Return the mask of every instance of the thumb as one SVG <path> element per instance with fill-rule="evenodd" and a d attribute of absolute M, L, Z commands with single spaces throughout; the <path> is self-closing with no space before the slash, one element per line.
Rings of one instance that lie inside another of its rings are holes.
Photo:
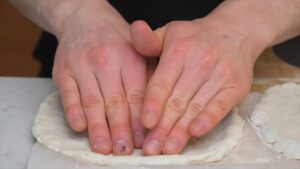
<path fill-rule="evenodd" d="M 163 38 L 165 31 L 165 27 L 159 28 L 157 30 L 153 31 L 150 27 L 145 21 L 140 20 L 132 23 L 130 31 L 132 43 L 135 49 L 141 54 L 145 56 L 160 56 L 161 52 L 163 48 Z"/>

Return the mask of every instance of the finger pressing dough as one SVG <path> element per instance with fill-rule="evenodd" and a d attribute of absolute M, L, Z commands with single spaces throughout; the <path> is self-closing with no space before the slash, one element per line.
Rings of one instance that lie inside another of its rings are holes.
<path fill-rule="evenodd" d="M 238 113 L 237 108 L 229 115 L 211 132 L 207 135 L 199 138 L 193 138 L 185 149 L 182 154 L 174 155 L 143 156 L 142 150 L 138 149 L 135 149 L 132 155 L 124 156 L 103 155 L 92 152 L 89 143 L 87 133 L 79 134 L 71 130 L 64 116 L 64 112 L 60 102 L 58 94 L 54 93 L 47 98 L 45 102 L 41 104 L 39 111 L 35 119 L 32 131 L 38 142 L 53 150 L 72 157 L 88 162 L 100 165 L 174 165 L 195 164 L 211 162 L 220 160 L 233 150 L 237 145 L 242 136 L 244 123 Z"/>
<path fill-rule="evenodd" d="M 250 121 L 256 130 L 261 139 L 270 147 L 277 152 L 289 158 L 294 159 L 300 159 L 300 85 L 293 83 L 287 83 L 275 86 L 268 89 L 263 96 L 261 100 L 255 107 L 253 111 L 250 116 Z"/>

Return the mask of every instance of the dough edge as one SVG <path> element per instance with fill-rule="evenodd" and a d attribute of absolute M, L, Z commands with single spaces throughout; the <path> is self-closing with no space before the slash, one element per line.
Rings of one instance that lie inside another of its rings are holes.
<path fill-rule="evenodd" d="M 34 125 L 32 129 L 32 132 L 37 141 L 46 147 L 57 152 L 59 152 L 67 156 L 87 162 L 95 164 L 102 166 L 123 165 L 130 165 L 135 166 L 139 165 L 150 166 L 178 165 L 189 165 L 200 164 L 219 161 L 223 159 L 227 155 L 235 149 L 242 137 L 243 133 L 244 121 L 238 113 L 238 109 L 235 107 L 228 117 L 232 125 L 227 126 L 226 134 L 226 138 L 222 141 L 222 145 L 218 144 L 216 148 L 212 151 L 208 152 L 207 154 L 187 155 L 182 154 L 178 155 L 171 155 L 149 156 L 108 156 L 92 152 L 82 151 L 73 151 L 56 148 L 56 140 L 44 133 L 44 127 L 42 123 L 44 119 L 43 115 L 50 109 L 52 108 L 46 103 L 58 95 L 57 93 L 53 93 L 42 103 L 40 107 L 37 115 L 34 121 Z"/>
<path fill-rule="evenodd" d="M 288 82 L 290 83 L 285 83 L 280 85 L 276 85 L 269 88 L 265 91 L 265 93 L 260 101 L 255 107 L 248 118 L 248 120 L 251 125 L 256 131 L 257 134 L 264 143 L 270 148 L 276 152 L 290 159 L 299 160 L 300 160 L 300 143 L 292 139 L 287 138 L 281 135 L 266 124 L 267 120 L 266 116 L 267 112 L 263 110 L 265 106 L 269 106 L 267 105 L 262 105 L 266 98 L 273 97 L 273 93 L 274 93 L 278 92 L 276 90 L 282 89 L 287 90 L 291 90 L 295 88 L 299 88 L 300 90 L 300 85 L 294 83 Z"/>

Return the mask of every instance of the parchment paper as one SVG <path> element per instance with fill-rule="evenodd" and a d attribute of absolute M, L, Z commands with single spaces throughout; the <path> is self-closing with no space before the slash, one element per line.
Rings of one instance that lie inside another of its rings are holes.
<path fill-rule="evenodd" d="M 172 166 L 172 168 L 201 169 L 239 169 L 237 168 L 252 169 L 300 169 L 300 161 L 296 160 L 291 160 L 287 159 L 280 154 L 276 153 L 265 145 L 256 134 L 254 129 L 251 126 L 248 121 L 248 116 L 251 112 L 254 106 L 261 98 L 261 94 L 257 93 L 251 93 L 244 102 L 239 105 L 239 109 L 242 117 L 246 122 L 244 129 L 244 134 L 242 139 L 237 147 L 226 157 L 221 161 L 204 165 L 177 166 L 177 167 Z M 28 165 L 28 169 L 75 169 L 79 168 L 84 169 L 96 169 L 100 168 L 105 169 L 115 169 L 119 168 L 126 169 L 151 169 L 149 168 L 166 169 L 170 167 L 166 166 L 157 167 L 151 166 L 98 166 L 90 164 L 71 158 L 50 150 L 46 148 L 38 143 L 34 144 L 29 160 Z"/>

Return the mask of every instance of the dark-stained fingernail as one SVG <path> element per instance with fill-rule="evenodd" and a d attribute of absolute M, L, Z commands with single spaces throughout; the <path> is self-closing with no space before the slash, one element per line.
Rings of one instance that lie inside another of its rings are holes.
<path fill-rule="evenodd" d="M 143 144 L 144 140 L 144 133 L 142 132 L 136 132 L 134 137 L 135 139 L 135 145 L 137 148 L 141 148 Z"/>
<path fill-rule="evenodd" d="M 125 140 L 121 139 L 121 140 L 116 141 L 115 146 L 115 153 L 119 155 L 123 155 L 128 154 L 130 147 L 129 142 Z"/>
<path fill-rule="evenodd" d="M 173 138 L 170 139 L 169 138 L 165 144 L 165 149 L 167 150 L 167 154 L 168 153 L 176 152 L 176 151 L 179 147 L 179 143 L 177 139 Z"/>
<path fill-rule="evenodd" d="M 98 152 L 105 154 L 110 153 L 111 149 L 111 146 L 109 140 L 105 138 L 97 138 L 95 142 L 94 147 L 97 151 Z"/>
<path fill-rule="evenodd" d="M 148 111 L 145 115 L 145 119 L 147 124 L 145 124 L 146 126 L 144 127 L 150 128 L 154 127 L 156 123 L 157 120 L 156 113 L 151 111 L 149 113 Z"/>
<path fill-rule="evenodd" d="M 160 154 L 162 146 L 160 142 L 154 139 L 153 139 L 149 141 L 148 142 L 146 145 L 147 156 L 148 155 L 156 155 Z"/>

